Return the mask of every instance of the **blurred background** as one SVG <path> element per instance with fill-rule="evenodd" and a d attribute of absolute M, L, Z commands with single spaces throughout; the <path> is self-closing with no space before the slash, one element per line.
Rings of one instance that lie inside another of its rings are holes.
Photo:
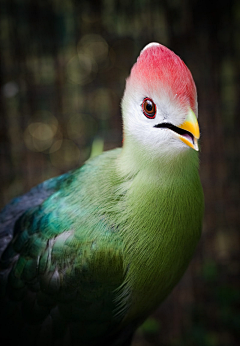
<path fill-rule="evenodd" d="M 206 208 L 202 238 L 194 258 L 186 274 L 167 300 L 139 330 L 134 339 L 133 346 L 194 346 L 240 346 L 240 265 L 239 260 L 240 237 L 239 233 L 240 219 L 240 166 L 239 162 L 240 140 L 240 0 L 217 1 L 192 0 L 0 0 L 0 171 L 1 207 L 14 197 L 25 192 L 45 179 L 55 176 L 81 165 L 90 155 L 92 148 L 98 150 L 104 140 L 104 151 L 121 145 L 122 131 L 120 104 L 126 78 L 141 49 L 151 41 L 160 42 L 176 52 L 190 68 L 198 88 L 199 116 L 201 131 L 201 178 L 205 194 Z"/>

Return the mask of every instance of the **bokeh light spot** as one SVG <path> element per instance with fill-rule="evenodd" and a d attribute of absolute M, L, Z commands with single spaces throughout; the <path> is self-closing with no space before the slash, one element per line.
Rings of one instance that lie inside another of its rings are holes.
<path fill-rule="evenodd" d="M 37 151 L 39 152 L 44 151 L 50 147 L 53 141 L 54 133 L 51 127 L 47 124 L 40 122 L 34 122 L 36 123 L 31 123 L 27 128 L 24 133 L 24 140 L 27 147 L 29 149 L 33 151 Z"/>
<path fill-rule="evenodd" d="M 108 55 L 108 45 L 106 41 L 100 35 L 94 34 L 89 34 L 84 36 L 83 36 L 81 40 L 79 42 L 77 48 L 78 54 L 87 56 L 99 63 L 103 62 L 107 57 Z"/>
<path fill-rule="evenodd" d="M 83 54 L 79 54 L 70 59 L 68 63 L 67 68 L 68 77 L 71 82 L 82 85 L 86 84 L 92 81 L 94 78 L 97 71 L 97 66 L 94 60 L 89 56 Z"/>
<path fill-rule="evenodd" d="M 50 154 L 55 152 L 59 150 L 62 144 L 63 140 L 61 139 L 57 140 L 56 140 L 51 147 L 49 151 Z"/>
<path fill-rule="evenodd" d="M 60 169 L 68 169 L 73 167 L 78 164 L 79 164 L 80 156 L 80 151 L 76 144 L 72 141 L 67 139 L 64 139 L 61 144 L 60 148 L 56 151 L 50 152 L 50 158 L 52 165 Z"/>
<path fill-rule="evenodd" d="M 92 116 L 88 114 L 84 114 L 80 113 L 82 114 L 74 114 L 70 116 L 67 125 L 67 131 L 69 138 L 74 139 L 76 139 L 81 138 L 83 141 L 86 137 L 87 136 L 91 136 L 96 134 L 98 128 L 96 120 L 94 120 Z"/>
<path fill-rule="evenodd" d="M 58 139 L 61 137 L 61 133 L 60 133 L 57 119 L 49 112 L 40 110 L 35 113 L 34 116 L 35 119 L 39 119 L 39 121 L 36 121 L 29 124 L 25 131 L 23 136 L 25 144 L 28 149 L 32 151 L 41 152 L 48 150 L 52 145 L 57 135 Z"/>
<path fill-rule="evenodd" d="M 3 95 L 8 98 L 14 97 L 19 91 L 19 87 L 17 83 L 12 81 L 7 83 L 3 86 Z"/>

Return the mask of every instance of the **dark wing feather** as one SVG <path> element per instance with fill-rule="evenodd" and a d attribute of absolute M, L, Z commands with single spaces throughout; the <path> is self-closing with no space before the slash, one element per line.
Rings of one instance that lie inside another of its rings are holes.
<path fill-rule="evenodd" d="M 30 208 L 40 205 L 43 201 L 56 191 L 60 187 L 62 182 L 66 180 L 69 177 L 70 173 L 67 173 L 58 177 L 50 179 L 44 182 L 33 188 L 27 193 L 19 197 L 13 199 L 9 204 L 4 207 L 0 213 L 0 258 L 2 253 L 8 244 L 12 240 L 14 230 L 14 226 L 17 220 L 24 212 Z"/>

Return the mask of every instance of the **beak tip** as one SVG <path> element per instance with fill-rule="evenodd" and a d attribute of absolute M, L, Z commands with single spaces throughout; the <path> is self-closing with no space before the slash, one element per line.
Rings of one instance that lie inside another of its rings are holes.
<path fill-rule="evenodd" d="M 191 107 L 188 113 L 187 118 L 184 123 L 180 126 L 178 126 L 182 129 L 187 131 L 191 133 L 193 137 L 193 143 L 187 143 L 184 141 L 187 144 L 194 149 L 194 150 L 199 151 L 198 142 L 199 137 L 200 139 L 200 131 L 198 122 L 195 114 L 192 110 Z"/>

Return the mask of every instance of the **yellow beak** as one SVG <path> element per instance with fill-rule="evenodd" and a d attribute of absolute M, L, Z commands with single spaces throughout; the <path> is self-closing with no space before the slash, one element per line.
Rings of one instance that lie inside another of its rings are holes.
<path fill-rule="evenodd" d="M 197 151 L 199 150 L 198 144 L 198 140 L 200 136 L 200 132 L 198 122 L 195 114 L 192 110 L 190 107 L 186 121 L 178 127 L 184 130 L 189 132 L 193 137 L 192 139 L 190 135 L 179 135 L 180 139 L 186 144 L 190 147 Z"/>

